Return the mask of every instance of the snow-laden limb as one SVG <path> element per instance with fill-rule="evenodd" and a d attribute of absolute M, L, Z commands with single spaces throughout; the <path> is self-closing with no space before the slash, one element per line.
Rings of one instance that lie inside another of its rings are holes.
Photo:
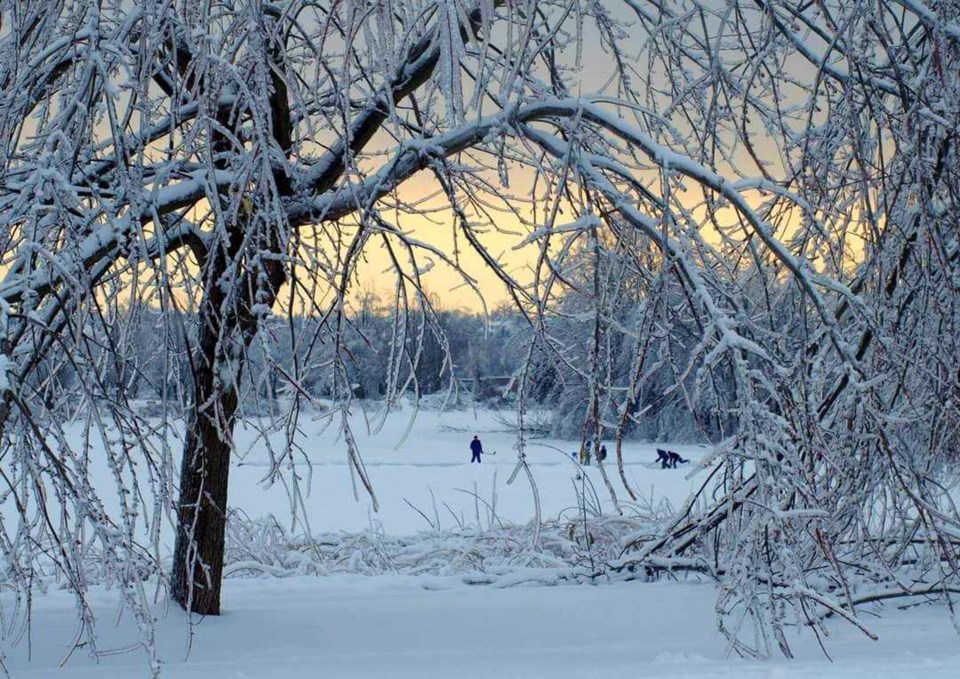
<path fill-rule="evenodd" d="M 602 576 L 621 549 L 623 536 L 629 532 L 653 528 L 650 518 L 591 516 L 585 527 L 578 520 L 534 522 L 524 525 L 499 524 L 485 528 L 465 526 L 455 529 L 434 530 L 407 536 L 394 536 L 375 530 L 357 534 L 329 533 L 309 536 L 286 531 L 274 517 L 253 520 L 233 516 L 228 523 L 225 577 L 314 575 L 325 576 L 338 574 L 372 576 L 391 574 L 456 578 L 467 584 L 506 587 L 530 584 L 552 585 L 562 581 L 590 581 Z M 645 572 L 611 571 L 610 577 L 623 578 L 645 577 Z M 539 533 L 539 540 L 534 541 L 534 532 Z"/>

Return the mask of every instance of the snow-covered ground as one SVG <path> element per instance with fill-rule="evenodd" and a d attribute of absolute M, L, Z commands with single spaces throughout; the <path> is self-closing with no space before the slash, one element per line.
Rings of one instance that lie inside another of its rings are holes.
<path fill-rule="evenodd" d="M 367 530 L 377 523 L 389 534 L 407 534 L 431 528 L 420 512 L 435 523 L 438 515 L 443 528 L 457 527 L 457 520 L 476 524 L 477 504 L 473 492 L 490 503 L 496 490 L 498 517 L 518 523 L 530 520 L 535 515 L 531 486 L 522 474 L 508 487 L 507 481 L 516 464 L 516 434 L 509 430 L 510 413 L 497 413 L 489 410 L 421 411 L 404 439 L 411 411 L 393 412 L 379 432 L 368 431 L 365 419 L 358 414 L 352 419 L 356 440 L 380 505 L 380 511 L 374 514 L 371 500 L 352 477 L 337 420 L 324 429 L 325 419 L 305 419 L 302 424 L 303 436 L 298 441 L 311 460 L 297 463 L 298 475 L 306 482 L 308 469 L 313 471 L 304 501 L 311 532 Z M 258 432 L 250 427 L 239 430 L 236 442 L 241 453 L 236 467 L 231 471 L 230 490 L 231 503 L 253 517 L 271 513 L 279 517 L 290 516 L 289 487 L 277 482 L 267 489 L 261 483 L 269 468 L 269 456 Z M 577 442 L 530 438 L 526 450 L 528 462 L 534 470 L 544 518 L 554 518 L 578 505 L 574 483 L 580 468 L 570 456 L 579 447 Z M 677 470 L 662 470 L 655 464 L 657 444 L 624 443 L 625 473 L 634 490 L 644 497 L 682 502 L 697 482 L 687 477 L 693 465 L 685 465 Z M 613 442 L 608 442 L 607 470 L 621 500 L 630 503 L 614 464 Z M 605 510 L 613 506 L 596 467 L 586 469 Z M 694 445 L 672 445 L 668 447 L 697 462 L 709 452 L 706 447 Z M 474 434 L 480 436 L 485 453 L 482 464 L 470 464 L 469 444 Z"/>
<path fill-rule="evenodd" d="M 496 589 L 431 578 L 382 576 L 373 578 L 336 576 L 331 578 L 235 579 L 225 582 L 226 613 L 218 619 L 208 618 L 195 625 L 192 649 L 186 617 L 176 608 L 168 608 L 158 631 L 166 677 L 304 677 L 527 678 L 532 679 L 696 677 L 843 678 L 956 677 L 960 661 L 960 645 L 943 609 L 925 607 L 904 611 L 890 610 L 872 625 L 882 641 L 873 643 L 848 626 L 835 624 L 828 644 L 834 663 L 826 661 L 811 636 L 796 636 L 797 660 L 748 661 L 726 657 L 726 647 L 714 628 L 714 589 L 709 585 L 685 583 L 625 583 Z M 72 603 L 63 592 L 42 597 L 36 602 L 32 662 L 27 662 L 25 641 L 6 662 L 13 676 L 120 678 L 147 674 L 143 654 L 135 650 L 94 660 L 82 649 L 74 653 L 63 670 L 56 668 L 76 629 Z M 123 648 L 137 641 L 135 629 L 124 619 L 116 620 L 116 596 L 100 592 L 93 598 L 99 614 L 100 651 Z"/>
<path fill-rule="evenodd" d="M 549 677 L 553 679 L 596 677 L 955 677 L 960 661 L 960 642 L 943 607 L 920 607 L 902 611 L 891 606 L 871 625 L 881 642 L 871 642 L 850 626 L 833 623 L 826 645 L 835 662 L 827 662 L 811 634 L 796 635 L 797 661 L 748 662 L 730 657 L 714 623 L 714 587 L 696 582 L 652 583 L 628 582 L 499 588 L 467 585 L 461 576 L 340 576 L 230 579 L 225 583 L 222 617 L 204 619 L 191 629 L 183 613 L 158 600 L 158 643 L 166 677 Z M 515 463 L 514 434 L 490 411 L 458 411 L 449 413 L 421 412 L 403 443 L 409 412 L 393 415 L 378 435 L 368 435 L 357 416 L 357 439 L 382 508 L 377 514 L 361 488 L 356 501 L 344 447 L 335 425 L 322 430 L 323 420 L 304 419 L 299 443 L 310 452 L 312 463 L 299 462 L 296 473 L 311 484 L 302 504 L 312 532 L 376 530 L 399 536 L 432 528 L 427 520 L 446 529 L 490 519 L 472 493 L 495 505 L 499 519 L 524 523 L 534 515 L 531 488 L 522 475 L 509 487 L 505 483 Z M 91 598 L 96 615 L 100 655 L 95 659 L 90 648 L 76 649 L 62 670 L 57 668 L 77 632 L 74 603 L 67 593 L 55 591 L 35 598 L 31 633 L 10 649 L 3 663 L 14 676 L 128 677 L 148 674 L 143 652 L 131 647 L 139 638 L 129 615 L 117 610 L 117 593 L 96 588 Z M 282 484 L 262 487 L 270 454 L 251 427 L 238 432 L 239 458 L 231 474 L 231 504 L 254 518 L 274 513 L 281 521 L 290 513 L 289 494 Z M 555 518 L 577 505 L 575 482 L 581 468 L 570 460 L 571 442 L 533 440 L 528 450 L 545 518 Z M 656 445 L 629 443 L 624 450 L 627 479 L 649 499 L 681 502 L 701 477 L 690 470 L 663 470 L 653 464 Z M 479 465 L 470 465 L 468 443 L 475 432 L 491 454 Z M 586 472 L 605 508 L 612 507 L 595 467 Z M 709 452 L 700 446 L 669 446 L 697 462 Z M 4 621 L 4 647 L 10 648 L 11 630 Z M 611 478 L 625 500 L 614 466 L 610 465 Z"/>

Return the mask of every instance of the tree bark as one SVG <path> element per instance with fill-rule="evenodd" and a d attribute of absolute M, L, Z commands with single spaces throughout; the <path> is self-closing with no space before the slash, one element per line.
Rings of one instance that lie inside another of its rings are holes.
<path fill-rule="evenodd" d="M 220 611 L 220 597 L 224 558 L 228 483 L 233 429 L 237 411 L 240 356 L 237 357 L 236 374 L 232 384 L 225 384 L 218 372 L 226 359 L 220 341 L 223 322 L 216 301 L 222 301 L 222 293 L 208 290 L 216 299 L 208 299 L 202 315 L 197 357 L 194 367 L 194 403 L 187 429 L 180 478 L 180 497 L 177 509 L 178 521 L 171 585 L 172 597 L 187 611 L 204 615 L 218 615 Z"/>

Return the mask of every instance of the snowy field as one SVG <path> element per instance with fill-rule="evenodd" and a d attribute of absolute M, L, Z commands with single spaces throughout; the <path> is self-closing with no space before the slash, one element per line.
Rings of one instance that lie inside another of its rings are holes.
<path fill-rule="evenodd" d="M 811 634 L 799 635 L 793 641 L 799 659 L 749 662 L 730 657 L 714 623 L 714 587 L 696 582 L 599 582 L 595 585 L 523 586 L 506 588 L 467 585 L 462 577 L 337 575 L 332 577 L 232 578 L 224 583 L 224 616 L 202 620 L 191 629 L 183 612 L 159 599 L 158 645 L 168 677 L 549 677 L 553 679 L 583 677 L 956 677 L 960 663 L 960 642 L 943 607 L 887 608 L 872 626 L 882 641 L 873 643 L 849 626 L 834 623 L 826 646 L 834 662 L 827 662 Z M 355 418 L 357 441 L 381 505 L 377 513 L 361 487 L 356 500 L 344 447 L 336 425 L 323 429 L 323 420 L 304 419 L 300 441 L 313 463 L 299 462 L 295 468 L 304 485 L 303 509 L 312 532 L 359 532 L 373 528 L 389 535 L 407 535 L 427 530 L 488 523 L 490 513 L 473 494 L 493 504 L 500 520 L 521 523 L 535 515 L 531 489 L 523 474 L 511 485 L 505 484 L 515 464 L 514 437 L 502 417 L 487 411 L 459 411 L 447 413 L 421 412 L 404 441 L 409 412 L 393 415 L 378 435 L 367 435 L 362 418 Z M 98 658 L 89 647 L 76 650 L 61 669 L 59 665 L 77 632 L 73 600 L 57 590 L 35 599 L 32 629 L 8 653 L 3 663 L 13 676 L 127 677 L 148 675 L 131 617 L 118 610 L 116 593 L 97 588 L 92 596 L 99 639 Z M 238 432 L 239 457 L 230 475 L 231 504 L 253 518 L 271 515 L 288 522 L 291 496 L 281 483 L 265 488 L 261 482 L 269 466 L 268 448 L 252 427 Z M 569 458 L 576 443 L 533 439 L 528 450 L 545 519 L 557 518 L 577 507 L 576 484 L 581 468 Z M 702 478 L 693 465 L 665 471 L 653 464 L 656 445 L 631 443 L 624 446 L 626 477 L 646 499 L 678 504 Z M 478 433 L 488 453 L 481 465 L 469 464 L 468 443 Z M 606 510 L 612 507 L 596 468 L 586 472 Z M 709 453 L 704 446 L 668 446 L 697 462 Z M 608 465 L 614 485 L 625 499 L 614 465 Z M 12 631 L 4 623 L 5 645 L 9 650 Z"/>
<path fill-rule="evenodd" d="M 381 508 L 376 514 L 364 489 L 353 482 L 337 420 L 324 429 L 324 419 L 304 420 L 301 444 L 311 463 L 297 461 L 298 476 L 307 482 L 307 471 L 313 471 L 304 503 L 311 532 L 341 531 L 356 532 L 379 526 L 388 534 L 408 534 L 432 528 L 427 519 L 445 529 L 477 522 L 477 502 L 473 494 L 491 504 L 495 492 L 497 517 L 522 524 L 535 516 L 532 489 L 522 473 L 509 487 L 506 483 L 516 464 L 516 434 L 509 429 L 513 414 L 479 410 L 445 412 L 420 411 L 409 433 L 404 437 L 410 418 L 410 410 L 393 413 L 379 432 L 368 431 L 366 420 L 359 414 L 353 418 L 354 434 Z M 237 440 L 240 456 L 230 478 L 231 505 L 242 508 L 251 518 L 271 513 L 278 517 L 290 516 L 289 488 L 277 483 L 266 489 L 261 483 L 271 464 L 262 439 L 253 428 L 238 431 Z M 544 518 L 556 518 L 577 508 L 576 478 L 581 468 L 571 457 L 579 443 L 549 439 L 528 439 L 527 460 L 534 469 Z M 670 444 L 669 448 L 694 462 L 666 472 L 653 463 L 658 445 L 625 442 L 623 452 L 627 479 L 644 500 L 655 499 L 681 503 L 698 482 L 687 478 L 692 464 L 708 454 L 706 446 Z M 623 502 L 630 503 L 617 474 L 613 443 L 608 441 L 607 470 Z M 605 510 L 612 510 L 612 504 L 596 467 L 587 469 L 588 475 Z M 481 464 L 470 464 L 469 444 L 474 434 L 480 437 L 485 453 Z M 274 435 L 278 446 L 282 437 Z"/>
<path fill-rule="evenodd" d="M 161 650 L 165 659 L 164 676 L 203 679 L 224 677 L 477 678 L 516 679 L 736 677 L 870 679 L 912 677 L 956 678 L 960 660 L 960 645 L 943 609 L 924 607 L 902 612 L 891 610 L 873 625 L 882 642 L 871 642 L 850 627 L 837 625 L 828 647 L 835 662 L 826 662 L 811 636 L 796 638 L 797 660 L 748 661 L 726 658 L 725 647 L 714 626 L 714 589 L 708 585 L 661 583 L 492 589 L 430 579 L 382 577 L 370 578 L 231 579 L 225 582 L 226 613 L 218 619 L 207 618 L 197 625 L 191 651 L 186 618 L 178 609 L 168 609 L 159 630 Z M 32 662 L 27 662 L 23 647 L 6 663 L 15 677 L 133 677 L 146 675 L 143 655 L 136 651 L 102 657 L 98 665 L 81 648 L 62 670 L 55 669 L 76 629 L 72 604 L 66 595 L 58 592 L 37 601 Z M 107 593 L 97 595 L 102 652 L 136 642 L 135 632 L 116 620 L 115 597 Z"/>

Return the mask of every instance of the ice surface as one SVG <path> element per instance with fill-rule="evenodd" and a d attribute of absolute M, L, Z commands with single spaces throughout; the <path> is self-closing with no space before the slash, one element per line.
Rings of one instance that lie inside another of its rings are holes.
<path fill-rule="evenodd" d="M 960 643 L 943 607 L 923 607 L 901 611 L 890 605 L 870 626 L 881 638 L 873 643 L 849 625 L 832 622 L 827 647 L 835 663 L 826 662 L 812 635 L 793 630 L 790 640 L 799 659 L 750 662 L 730 657 L 715 624 L 713 586 L 682 579 L 676 582 L 604 582 L 536 587 L 520 576 L 515 587 L 470 585 L 471 578 L 385 575 L 374 577 L 337 575 L 328 577 L 232 578 L 225 580 L 222 617 L 199 620 L 191 632 L 185 614 L 158 595 L 158 647 L 167 677 L 550 677 L 786 677 L 955 677 Z M 304 420 L 300 439 L 313 461 L 296 465 L 303 482 L 313 472 L 305 507 L 312 531 L 363 531 L 375 524 L 389 535 L 411 534 L 431 528 L 407 501 L 449 528 L 457 527 L 451 511 L 469 524 L 475 516 L 474 484 L 479 495 L 490 500 L 496 477 L 498 516 L 520 523 L 533 517 L 532 493 L 521 476 L 513 486 L 504 485 L 514 462 L 514 438 L 502 416 L 489 411 L 462 410 L 449 413 L 421 412 L 402 446 L 410 411 L 390 416 L 379 435 L 367 434 L 360 414 L 353 418 L 359 446 L 383 507 L 376 515 L 363 493 L 354 501 L 345 447 L 335 425 L 322 430 L 323 420 Z M 68 592 L 55 591 L 35 597 L 31 634 L 13 647 L 3 662 L 14 677 L 147 677 L 148 669 L 131 616 L 117 610 L 118 593 L 95 587 L 90 596 L 96 618 L 99 658 L 90 647 L 76 650 L 62 669 L 57 669 L 77 632 L 75 604 Z M 239 455 L 231 474 L 231 504 L 254 518 L 273 513 L 281 520 L 289 516 L 289 499 L 281 482 L 264 489 L 260 483 L 268 469 L 269 452 L 252 426 L 238 430 Z M 527 450 L 547 519 L 576 506 L 573 481 L 584 470 L 570 460 L 576 442 L 534 439 Z M 679 504 L 700 477 L 686 470 L 663 470 L 653 464 L 657 445 L 632 442 L 623 448 L 627 477 L 638 491 Z M 489 454 L 480 465 L 470 465 L 468 443 L 478 433 Z M 709 449 L 695 445 L 670 446 L 695 461 L 707 456 Z M 595 467 L 586 469 L 608 511 L 610 507 Z M 20 630 L 5 625 L 5 648 Z"/>

